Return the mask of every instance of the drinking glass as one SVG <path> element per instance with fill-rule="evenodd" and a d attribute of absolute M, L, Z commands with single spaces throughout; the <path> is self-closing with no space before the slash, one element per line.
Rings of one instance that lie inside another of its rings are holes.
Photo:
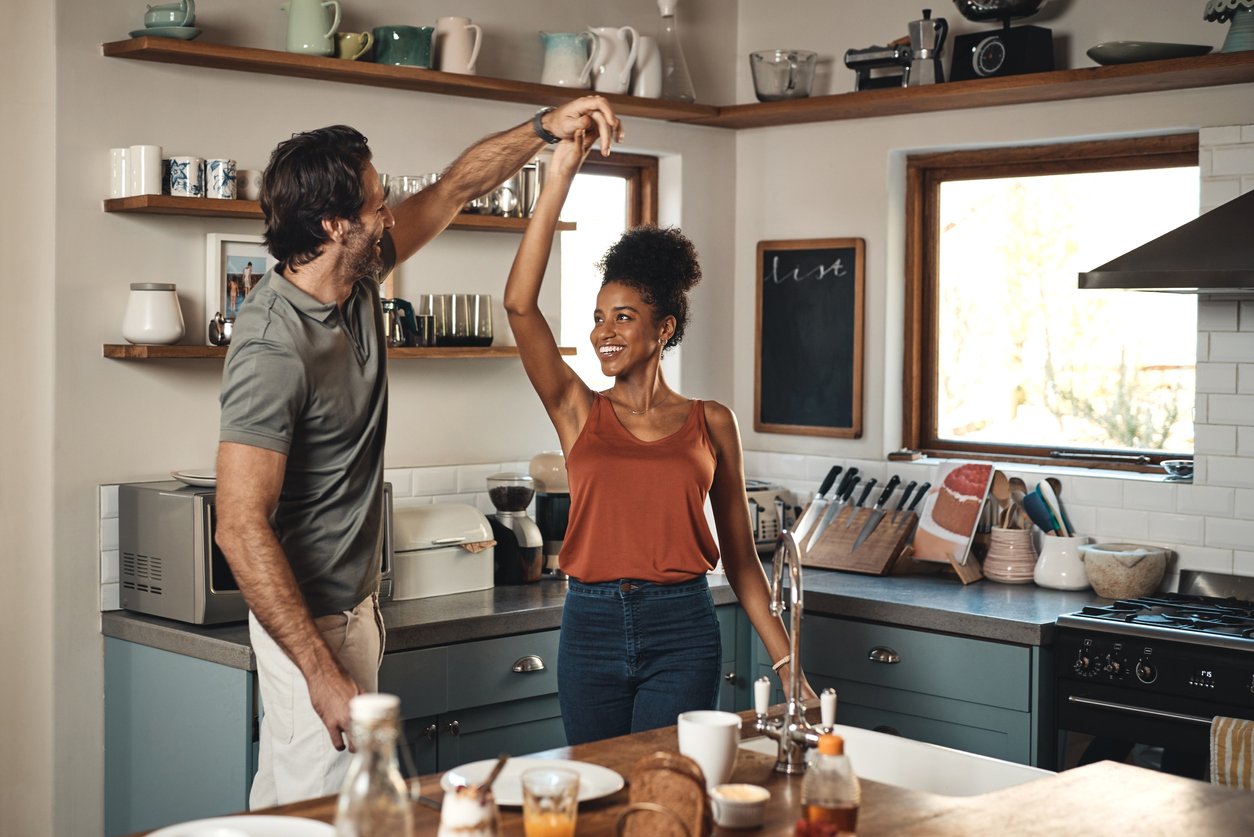
<path fill-rule="evenodd" d="M 578 805 L 579 774 L 571 770 L 553 767 L 529 769 L 522 774 L 523 800 L 523 826 L 526 837 L 572 837 L 575 833 Z"/>

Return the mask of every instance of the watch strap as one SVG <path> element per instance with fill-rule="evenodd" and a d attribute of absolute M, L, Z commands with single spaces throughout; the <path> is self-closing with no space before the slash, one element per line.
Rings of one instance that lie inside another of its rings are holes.
<path fill-rule="evenodd" d="M 534 133 L 545 142 L 549 144 L 555 144 L 560 142 L 560 137 L 553 134 L 544 127 L 542 120 L 544 116 L 556 108 L 550 106 L 541 108 L 534 114 L 531 123 Z"/>

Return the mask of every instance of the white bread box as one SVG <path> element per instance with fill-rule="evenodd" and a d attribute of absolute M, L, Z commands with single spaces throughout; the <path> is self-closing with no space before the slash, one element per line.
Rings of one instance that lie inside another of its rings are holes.
<path fill-rule="evenodd" d="M 398 500 L 393 513 L 393 600 L 406 600 L 493 588 L 493 547 L 488 547 L 478 552 L 471 552 L 463 545 L 493 540 L 492 530 L 485 516 L 471 505 L 456 503 L 401 505 Z"/>

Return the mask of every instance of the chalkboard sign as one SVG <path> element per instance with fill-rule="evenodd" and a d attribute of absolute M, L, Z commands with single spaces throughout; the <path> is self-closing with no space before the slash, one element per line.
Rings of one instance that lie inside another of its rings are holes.
<path fill-rule="evenodd" d="M 862 354 L 863 348 L 864 240 L 855 238 L 759 242 L 757 249 L 757 301 L 755 399 L 755 431 L 858 438 L 862 429 Z"/>

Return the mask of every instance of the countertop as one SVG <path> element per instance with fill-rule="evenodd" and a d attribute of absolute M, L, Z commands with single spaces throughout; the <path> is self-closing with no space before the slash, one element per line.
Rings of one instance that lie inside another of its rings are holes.
<path fill-rule="evenodd" d="M 1108 761 L 1103 761 L 984 795 L 969 797 L 949 797 L 863 780 L 857 832 L 860 837 L 880 835 L 990 835 L 1098 835 L 1104 837 L 1121 828 L 1145 833 L 1214 835 L 1247 833 L 1254 818 L 1254 794 Z M 677 752 L 676 727 L 672 727 L 536 754 L 548 758 L 567 758 L 603 765 L 628 778 L 628 787 L 602 799 L 580 803 L 577 832 L 583 837 L 614 836 L 616 822 L 629 801 L 631 769 L 638 759 L 657 751 Z M 758 784 L 771 790 L 763 827 L 752 831 L 713 830 L 720 837 L 746 833 L 768 837 L 791 835 L 800 813 L 801 775 L 789 776 L 773 772 L 774 757 L 741 749 L 731 781 Z M 334 818 L 336 797 L 328 796 L 255 813 L 299 816 L 329 822 Z M 439 819 L 438 810 L 414 804 L 414 835 L 436 835 Z M 502 835 L 522 835 L 521 816 L 518 808 L 501 808 Z M 443 797 L 437 773 L 418 779 L 422 794 L 438 801 Z"/>
<path fill-rule="evenodd" d="M 964 587 L 955 577 L 933 574 L 882 577 L 808 568 L 803 572 L 803 605 L 805 613 L 835 616 L 1023 645 L 1048 645 L 1052 640 L 1055 617 L 1101 600 L 1090 591 L 1063 592 L 1027 585 L 1007 585 L 985 580 Z M 386 650 L 390 652 L 559 628 L 566 582 L 547 577 L 536 583 L 522 586 L 500 586 L 481 591 L 386 603 L 382 607 L 387 633 Z M 103 635 L 246 670 L 256 670 L 245 623 L 211 626 L 198 626 L 126 611 L 107 611 L 102 614 Z M 721 572 L 708 575 L 715 605 L 732 604 L 737 599 Z"/>

